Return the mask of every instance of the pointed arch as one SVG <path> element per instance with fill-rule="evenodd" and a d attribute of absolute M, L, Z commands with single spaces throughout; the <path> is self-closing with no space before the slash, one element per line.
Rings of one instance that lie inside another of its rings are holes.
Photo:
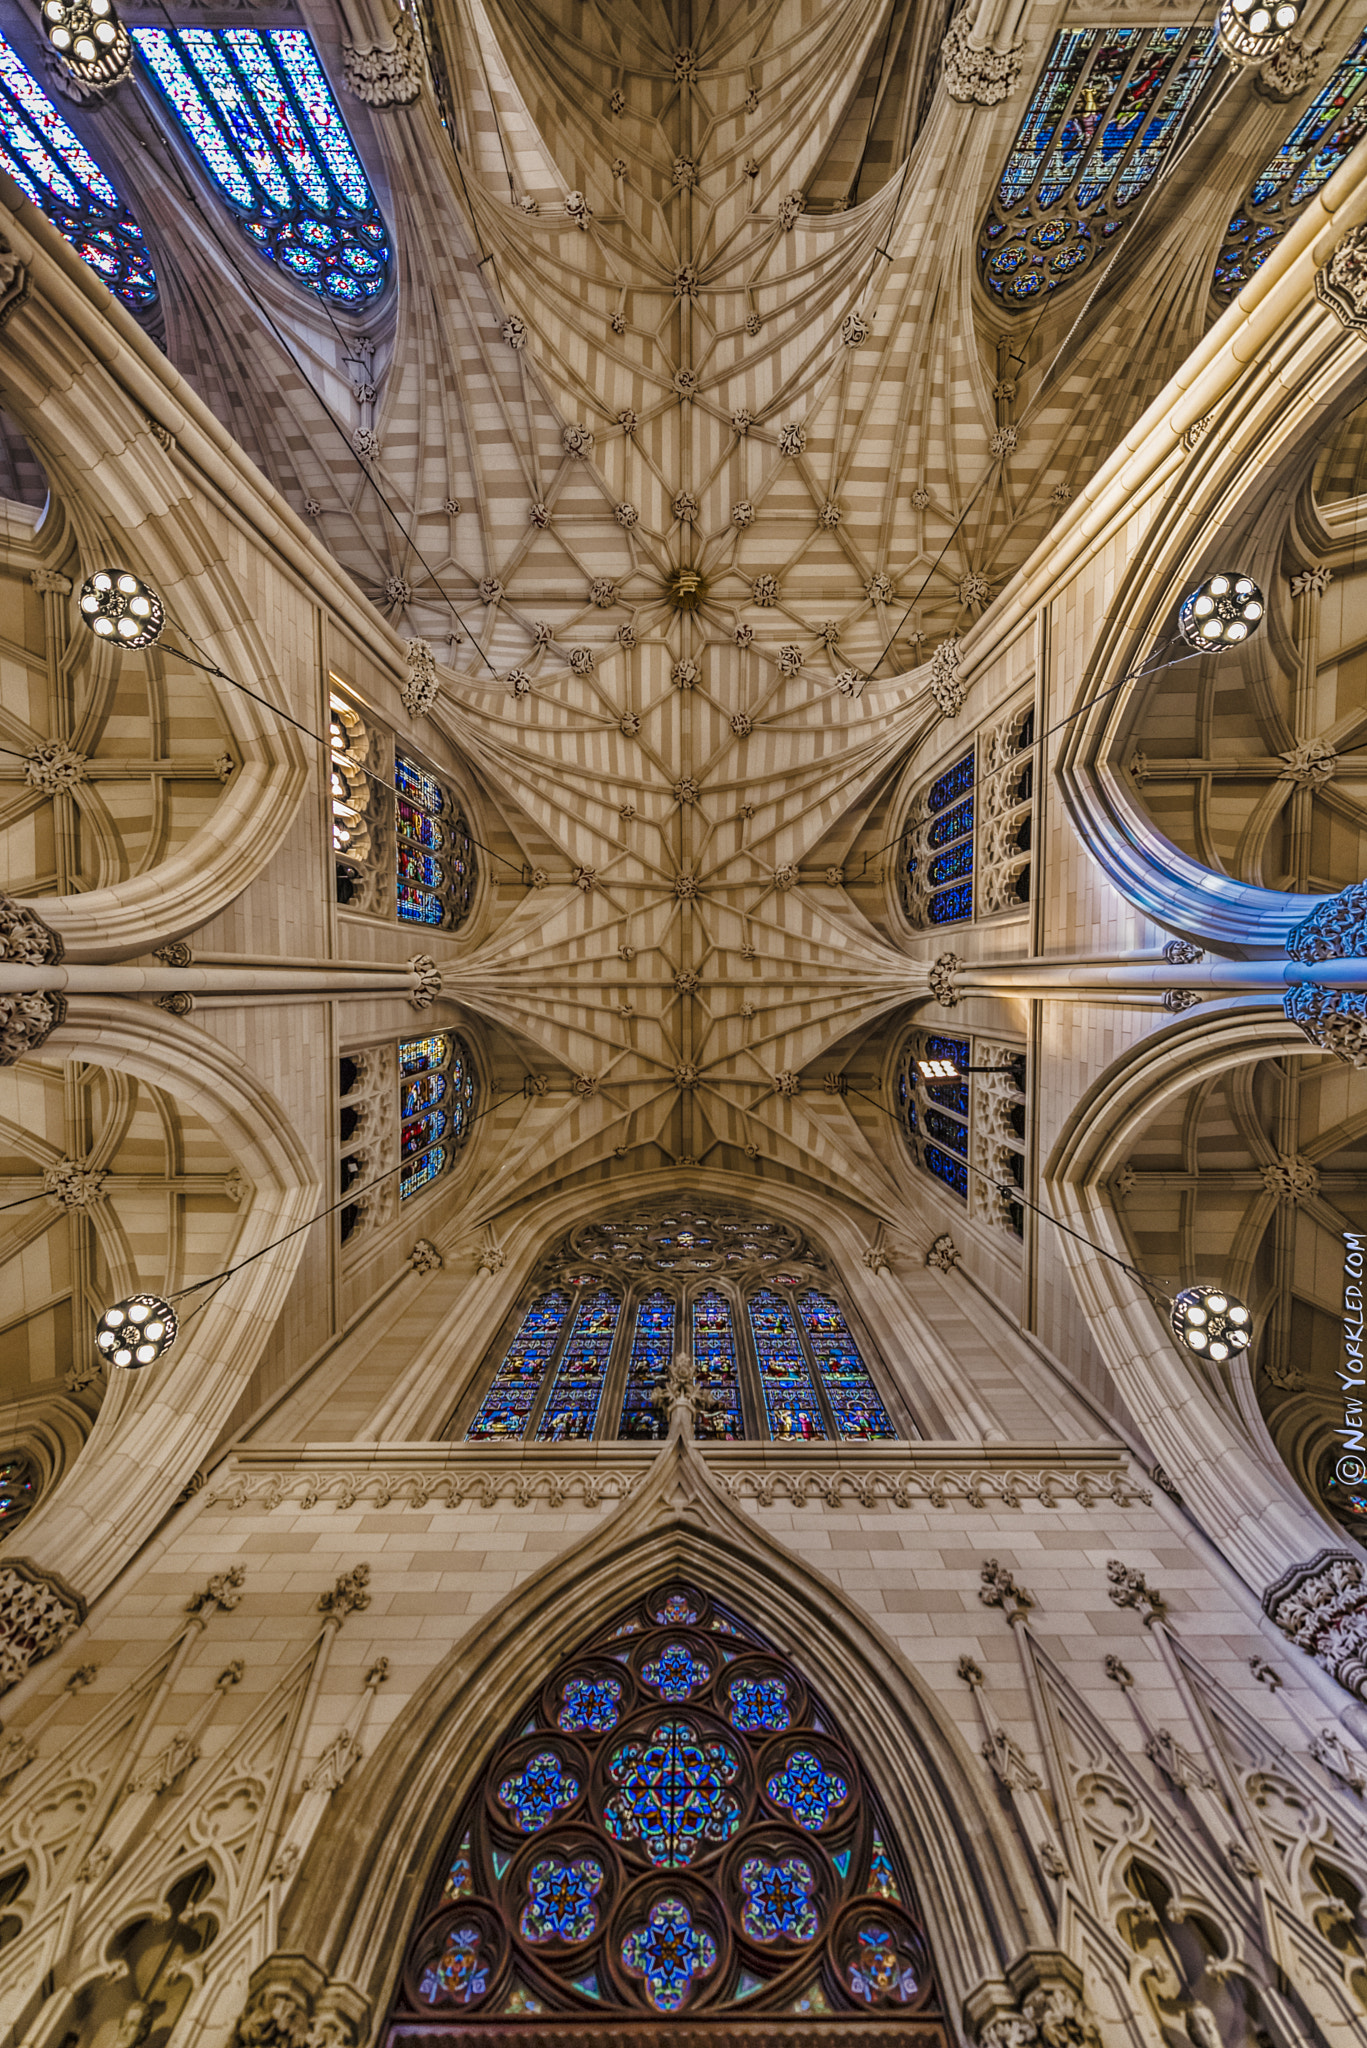
<path fill-rule="evenodd" d="M 730 1502 L 688 1440 L 675 1439 L 638 1493 L 578 1546 L 523 1583 L 498 1610 L 481 1618 L 476 1638 L 457 1645 L 398 1717 L 368 1766 L 336 1803 L 310 1849 L 291 1896 L 283 1943 L 366 1995 L 375 2019 L 386 2009 L 396 1969 L 426 1885 L 456 1814 L 487 1768 L 490 1730 L 506 1728 L 573 1649 L 591 1640 L 651 1587 L 678 1579 L 716 1596 L 731 1613 L 757 1623 L 769 1645 L 812 1685 L 871 1778 L 916 1885 L 948 2015 L 976 1985 L 1001 1978 L 1006 1962 L 1026 1949 L 1051 1947 L 1052 1935 L 1018 1841 L 985 1797 L 982 1772 L 913 1671 L 839 1590 L 774 1543 Z"/>

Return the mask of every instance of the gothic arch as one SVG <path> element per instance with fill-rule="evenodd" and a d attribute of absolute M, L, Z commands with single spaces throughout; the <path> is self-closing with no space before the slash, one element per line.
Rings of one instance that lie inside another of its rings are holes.
<path fill-rule="evenodd" d="M 677 1438 L 659 1457 L 648 1481 L 630 1501 L 572 1551 L 536 1574 L 480 1623 L 477 1642 L 458 1643 L 390 1728 L 365 1771 L 337 1801 L 313 1843 L 281 1915 L 279 1949 L 311 1961 L 368 2000 L 373 2018 L 383 2012 L 431 1867 L 483 1765 L 490 1729 L 503 1728 L 571 1652 L 659 1583 L 679 1576 L 722 1598 L 818 1688 L 879 1793 L 915 1879 L 948 2015 L 978 1986 L 1003 1979 L 1007 1963 L 1027 1948 L 1051 1949 L 1052 1936 L 1021 1846 L 984 1796 L 983 1775 L 914 1673 L 838 1589 L 770 1540 L 731 1504 L 688 1442 Z"/>

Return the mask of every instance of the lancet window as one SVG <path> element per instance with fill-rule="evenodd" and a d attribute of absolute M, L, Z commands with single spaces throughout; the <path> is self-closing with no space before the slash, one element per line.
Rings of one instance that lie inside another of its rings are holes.
<path fill-rule="evenodd" d="M 512 1721 L 466 1799 L 428 1882 L 380 2041 L 394 2048 L 420 2030 L 425 2041 L 470 2039 L 481 2023 L 539 2015 L 658 2022 L 767 2015 L 914 2019 L 918 2048 L 945 2048 L 940 2002 L 910 1870 L 855 1752 L 801 1675 L 742 1619 L 690 1584 L 667 1583 L 591 1637 Z"/>
<path fill-rule="evenodd" d="M 894 1091 L 907 1149 L 917 1165 L 954 1193 L 974 1216 L 1023 1236 L 1025 1209 L 1012 1192 L 1025 1187 L 1028 1131 L 1027 1061 L 1022 1050 L 991 1038 L 915 1031 L 902 1044 L 895 1071 Z M 924 1066 L 949 1063 L 958 1071 L 956 1077 L 924 1073 Z"/>
<path fill-rule="evenodd" d="M 158 296 L 157 278 L 141 229 L 112 184 L 6 39 L 0 35 L 0 165 L 122 302 L 137 314 L 152 308 Z"/>
<path fill-rule="evenodd" d="M 682 1355 L 695 1385 L 694 1434 L 702 1440 L 787 1442 L 894 1439 L 901 1433 L 870 1361 L 871 1349 L 823 1256 L 795 1228 L 727 1206 L 672 1206 L 648 1214 L 579 1226 L 539 1266 L 480 1386 L 455 1419 L 454 1431 L 469 1441 L 659 1440 L 668 1432 L 668 1367 Z"/>
<path fill-rule="evenodd" d="M 1211 72 L 1217 55 L 1214 32 L 1205 26 L 1158 28 L 1087 28 L 1063 30 L 1057 37 L 1021 125 L 979 239 L 979 267 L 986 285 L 1008 306 L 1023 305 L 1085 273 L 1132 216 L 1144 190 L 1163 167 Z"/>
<path fill-rule="evenodd" d="M 1035 716 L 1033 702 L 1024 702 L 979 730 L 972 747 L 934 777 L 912 804 L 902 837 L 902 856 L 898 874 L 901 906 L 909 922 L 923 928 L 1019 912 L 1031 897 L 1035 753 Z"/>
<path fill-rule="evenodd" d="M 1359 140 L 1367 126 L 1367 38 L 1364 34 L 1250 185 L 1227 228 L 1212 280 L 1213 294 L 1224 303 L 1232 299 L 1265 260 L 1308 203 Z"/>
<path fill-rule="evenodd" d="M 408 750 L 396 749 L 391 734 L 334 688 L 331 699 L 331 821 L 337 901 L 345 907 L 444 930 L 458 930 L 469 918 L 478 878 L 476 851 L 460 798 L 450 780 Z"/>
<path fill-rule="evenodd" d="M 38 1479 L 32 1460 L 25 1453 L 14 1451 L 0 1458 L 0 1532 L 6 1533 L 15 1526 L 36 1502 L 39 1490 Z"/>
<path fill-rule="evenodd" d="M 375 198 L 309 35 L 299 29 L 205 28 L 134 28 L 133 40 L 193 150 L 261 256 L 319 295 L 345 307 L 361 308 L 384 289 L 390 264 L 389 237 Z"/>
<path fill-rule="evenodd" d="M 370 1047 L 343 1055 L 338 1064 L 339 1195 L 357 1194 L 338 1211 L 341 1241 L 348 1245 L 363 1229 L 368 1233 L 394 1217 L 400 1205 L 419 1195 L 452 1169 L 478 1114 L 479 1078 L 472 1050 L 460 1035 L 449 1031 Z"/>

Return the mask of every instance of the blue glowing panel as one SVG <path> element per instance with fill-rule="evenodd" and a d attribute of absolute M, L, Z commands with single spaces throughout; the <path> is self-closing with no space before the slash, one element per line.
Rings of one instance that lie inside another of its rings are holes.
<path fill-rule="evenodd" d="M 926 1057 L 953 1061 L 956 1066 L 964 1068 L 971 1064 L 970 1053 L 970 1042 L 940 1034 L 931 1034 L 926 1039 Z"/>
<path fill-rule="evenodd" d="M 837 1302 L 826 1294 L 810 1289 L 799 1298 L 799 1312 L 816 1360 L 820 1381 L 831 1404 L 840 1438 L 896 1438 L 896 1433 L 870 1378 L 847 1322 Z"/>
<path fill-rule="evenodd" d="M 932 923 L 941 924 L 962 921 L 972 917 L 973 898 L 972 883 L 968 881 L 942 890 L 930 899 L 929 914 Z"/>
<path fill-rule="evenodd" d="M 1256 177 L 1240 208 L 1230 220 L 1216 264 L 1212 285 L 1215 297 L 1228 302 L 1257 270 L 1308 202 L 1363 135 L 1367 114 L 1367 38 L 1364 34 Z"/>
<path fill-rule="evenodd" d="M 400 1176 L 400 1199 L 404 1200 L 432 1183 L 441 1173 L 446 1163 L 447 1155 L 445 1146 L 436 1145 L 413 1164 L 405 1169 Z"/>
<path fill-rule="evenodd" d="M 0 35 L 0 165 L 117 296 L 135 313 L 153 306 L 158 294 L 157 280 L 140 227 L 102 171 L 4 37 Z"/>
<path fill-rule="evenodd" d="M 539 1393 L 569 1307 L 569 1294 L 557 1288 L 539 1297 L 527 1308 L 513 1341 L 496 1371 L 491 1386 L 466 1434 L 466 1442 L 487 1439 L 520 1440 L 525 1434 L 529 1417 Z"/>
<path fill-rule="evenodd" d="M 390 255 L 385 225 L 309 36 L 301 30 L 258 30 L 246 28 L 146 28 L 132 30 L 134 41 L 196 154 L 261 254 L 309 289 L 344 306 L 360 308 L 384 290 Z"/>
<path fill-rule="evenodd" d="M 417 1115 L 423 1110 L 442 1101 L 447 1091 L 448 1083 L 445 1074 L 425 1074 L 401 1090 L 401 1113 L 404 1118 Z"/>
<path fill-rule="evenodd" d="M 733 1321 L 729 1302 L 716 1288 L 708 1288 L 695 1297 L 692 1307 L 693 1365 L 696 1378 L 715 1399 L 711 1411 L 697 1414 L 694 1434 L 700 1438 L 742 1440 L 745 1435 Z"/>
<path fill-rule="evenodd" d="M 926 1086 L 925 1093 L 929 1103 L 951 1110 L 961 1117 L 967 1118 L 969 1111 L 968 1084 L 966 1080 L 953 1083 L 940 1083 Z"/>
<path fill-rule="evenodd" d="M 932 886 L 954 881 L 966 876 L 971 877 L 973 869 L 973 842 L 971 838 L 953 847 L 947 852 L 937 855 L 929 865 L 928 880 Z"/>
<path fill-rule="evenodd" d="M 932 849 L 944 846 L 966 834 L 971 834 L 974 822 L 974 800 L 970 797 L 952 809 L 941 813 L 934 818 L 927 833 L 927 843 Z"/>
<path fill-rule="evenodd" d="M 439 814 L 447 808 L 446 796 L 437 777 L 402 755 L 395 755 L 395 788 L 404 796 L 415 800 L 430 812 Z"/>
<path fill-rule="evenodd" d="M 676 1303 L 669 1294 L 657 1289 L 642 1301 L 637 1311 L 618 1432 L 620 1439 L 661 1439 L 667 1432 L 667 1417 L 651 1403 L 651 1395 L 664 1384 L 667 1367 L 675 1349 Z"/>
<path fill-rule="evenodd" d="M 581 1301 L 537 1431 L 537 1440 L 545 1442 L 587 1439 L 593 1434 L 621 1306 L 620 1296 L 609 1288 L 599 1288 Z"/>
<path fill-rule="evenodd" d="M 781 1443 L 826 1439 L 827 1433 L 789 1302 L 770 1288 L 760 1288 L 748 1296 L 747 1309 L 758 1363 L 767 1419 L 772 1437 Z"/>
<path fill-rule="evenodd" d="M 985 282 L 1008 306 L 1025 304 L 1081 273 L 1126 223 L 1142 190 L 1160 173 L 1216 62 L 1215 32 L 1206 27 L 1067 29 L 1057 36 L 1014 143 L 979 239 L 979 266 Z"/>
<path fill-rule="evenodd" d="M 933 782 L 926 796 L 927 807 L 933 813 L 942 812 L 960 796 L 974 785 L 975 752 L 971 750 Z"/>
<path fill-rule="evenodd" d="M 930 1109 L 924 1114 L 924 1130 L 928 1136 L 966 1156 L 968 1148 L 967 1126 L 936 1110 Z"/>
<path fill-rule="evenodd" d="M 967 1199 L 968 1168 L 962 1160 L 947 1154 L 934 1144 L 927 1144 L 924 1149 L 924 1160 L 928 1169 L 962 1198 Z"/>
<path fill-rule="evenodd" d="M 462 1038 L 455 1037 L 449 1068 L 451 1094 L 449 1109 L 452 1142 L 457 1147 L 464 1143 L 477 1116 L 478 1081 L 472 1054 Z"/>

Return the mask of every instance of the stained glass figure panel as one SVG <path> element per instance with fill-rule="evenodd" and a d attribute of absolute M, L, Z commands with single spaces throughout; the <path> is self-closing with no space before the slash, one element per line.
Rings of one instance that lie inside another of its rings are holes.
<path fill-rule="evenodd" d="M 567 1292 L 556 1288 L 535 1299 L 523 1314 L 517 1333 L 494 1374 L 493 1381 L 467 1431 L 466 1442 L 488 1439 L 521 1440 L 525 1435 L 531 1413 L 553 1355 L 571 1301 Z"/>
<path fill-rule="evenodd" d="M 760 1288 L 749 1295 L 747 1306 L 770 1433 L 777 1442 L 795 1442 L 826 1439 L 827 1433 L 790 1304 L 771 1288 Z"/>
<path fill-rule="evenodd" d="M 309 35 L 293 29 L 139 27 L 132 37 L 186 138 L 261 256 L 324 298 L 358 310 L 384 290 L 391 258 L 386 227 Z"/>
<path fill-rule="evenodd" d="M 694 1376 L 713 1398 L 712 1409 L 698 1414 L 694 1427 L 697 1438 L 743 1441 L 745 1434 L 737 1354 L 731 1304 L 717 1288 L 706 1288 L 694 1297 L 691 1310 Z"/>
<path fill-rule="evenodd" d="M 150 309 L 158 298 L 157 278 L 141 229 L 112 184 L 9 43 L 0 34 L 0 165 L 116 296 L 136 314 Z"/>
<path fill-rule="evenodd" d="M 652 1440 L 662 1438 L 667 1432 L 667 1417 L 652 1402 L 651 1396 L 664 1384 L 667 1368 L 676 1346 L 677 1304 L 671 1295 L 658 1288 L 645 1297 L 637 1308 L 618 1432 L 620 1438 Z"/>
<path fill-rule="evenodd" d="M 820 1380 L 834 1414 L 839 1437 L 896 1439 L 896 1432 L 873 1385 L 839 1303 L 830 1295 L 816 1290 L 806 1290 L 799 1298 L 799 1312 L 816 1360 Z"/>
<path fill-rule="evenodd" d="M 788 1662 L 769 1651 L 749 1624 L 720 1609 L 700 1587 L 658 1586 L 582 1641 L 503 1728 L 432 1866 L 388 2016 L 378 2035 L 382 2048 L 471 2042 L 480 2027 L 535 2013 L 594 2022 L 663 2040 L 672 2021 L 695 2019 L 698 2038 L 725 2040 L 731 2013 L 835 2017 L 917 2011 L 916 2048 L 948 2048 L 929 1952 L 912 1889 L 875 1790 L 827 1711 Z"/>
<path fill-rule="evenodd" d="M 474 1121 L 478 1082 L 473 1057 L 463 1038 L 446 1032 L 399 1043 L 398 1055 L 401 1126 L 400 1157 L 411 1162 L 399 1180 L 401 1201 L 425 1188 L 443 1171 L 466 1141 Z"/>
<path fill-rule="evenodd" d="M 979 238 L 979 268 L 985 284 L 1009 307 L 1025 305 L 1084 273 L 1128 221 L 1142 192 L 1163 168 L 1216 63 L 1216 43 L 1213 29 L 1181 26 L 1160 28 L 1066 29 L 1057 36 L 1014 143 Z"/>
<path fill-rule="evenodd" d="M 477 876 L 474 841 L 459 803 L 432 770 L 396 751 L 394 769 L 396 796 L 396 869 L 397 913 L 400 920 L 456 929 L 468 920 Z"/>
<path fill-rule="evenodd" d="M 611 1289 L 599 1288 L 581 1300 L 537 1430 L 537 1441 L 548 1442 L 586 1439 L 593 1435 L 621 1307 L 621 1297 Z"/>
<path fill-rule="evenodd" d="M 1217 299 L 1228 303 L 1259 268 L 1313 196 L 1367 131 L 1367 37 L 1364 33 L 1290 131 L 1274 155 L 1263 165 L 1229 222 L 1215 268 L 1211 287 Z"/>

